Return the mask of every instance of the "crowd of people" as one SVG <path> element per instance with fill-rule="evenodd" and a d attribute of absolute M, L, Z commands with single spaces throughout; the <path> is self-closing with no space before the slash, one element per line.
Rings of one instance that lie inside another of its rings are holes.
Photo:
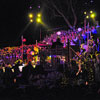
<path fill-rule="evenodd" d="M 28 86 L 32 86 L 38 89 L 43 89 L 43 88 L 47 89 L 59 88 L 63 88 L 68 87 L 66 88 L 77 86 L 79 90 L 79 86 L 81 86 L 85 88 L 86 89 L 84 93 L 87 91 L 86 87 L 88 86 L 89 91 L 91 86 L 92 87 L 94 83 L 96 87 L 95 93 L 99 94 L 100 93 L 99 89 L 100 85 L 97 84 L 100 83 L 100 66 L 99 68 L 100 60 L 100 39 L 98 36 L 97 38 L 97 33 L 94 34 L 94 27 L 92 27 L 92 29 L 85 32 L 84 30 L 78 31 L 63 31 L 53 32 L 55 33 L 50 35 L 52 36 L 46 36 L 42 42 L 40 42 L 41 45 L 44 44 L 43 47 L 37 44 L 35 45 L 25 45 L 18 47 L 6 47 L 2 49 L 0 49 L 0 87 L 7 88 L 15 87 L 16 89 L 19 88 L 24 88 L 24 89 Z M 77 51 L 72 49 L 71 46 L 77 46 L 80 48 Z M 71 52 L 71 49 L 73 53 L 74 51 L 74 56 L 71 56 L 67 53 L 72 53 Z M 63 50 L 59 53 L 57 53 L 59 49 Z M 54 49 L 53 53 L 50 52 Z M 68 61 L 67 59 L 69 59 L 69 63 Z M 92 92 L 94 93 L 93 89 Z M 65 49 L 68 48 L 70 49 Z"/>

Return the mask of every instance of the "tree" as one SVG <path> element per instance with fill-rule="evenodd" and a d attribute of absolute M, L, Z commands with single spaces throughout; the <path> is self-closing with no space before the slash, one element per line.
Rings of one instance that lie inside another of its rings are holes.
<path fill-rule="evenodd" d="M 44 6 L 49 9 L 51 10 L 53 18 L 54 17 L 59 17 L 63 18 L 63 19 L 66 23 L 70 29 L 72 29 L 76 26 L 77 22 L 77 17 L 75 11 L 75 5 L 77 0 L 44 0 Z"/>

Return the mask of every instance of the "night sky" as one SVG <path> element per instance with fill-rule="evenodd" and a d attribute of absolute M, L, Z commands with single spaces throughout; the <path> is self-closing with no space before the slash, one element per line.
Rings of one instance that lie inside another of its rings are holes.
<path fill-rule="evenodd" d="M 0 0 L 0 49 L 1 47 L 10 46 L 17 46 L 21 45 L 21 37 L 22 33 L 25 39 L 26 38 L 27 41 L 26 44 L 30 44 L 35 43 L 36 39 L 39 41 L 39 37 L 40 27 L 41 27 L 42 32 L 42 36 L 43 38 L 46 34 L 47 33 L 48 35 L 48 31 L 46 31 L 50 28 L 63 27 L 65 23 L 62 22 L 65 22 L 58 18 L 52 18 L 52 16 L 48 9 L 46 9 L 42 0 Z M 84 19 L 82 19 L 82 14 L 79 14 L 83 12 L 85 11 L 81 9 L 84 9 L 89 10 L 91 8 L 95 10 L 97 14 L 97 20 L 100 21 L 100 16 L 99 11 L 100 13 L 99 5 L 100 7 L 99 0 L 80 0 L 79 5 L 81 6 L 78 6 L 79 10 L 77 10 L 77 16 L 79 13 L 78 19 L 79 17 L 78 23 L 82 23 L 80 22 Z M 33 23 L 28 26 L 26 30 L 25 29 L 26 25 L 27 26 L 29 22 L 28 15 L 28 13 L 33 11 L 35 13 L 42 9 L 44 15 L 43 18 L 46 25 L 47 25 L 48 29 L 40 25 L 36 25 L 36 23 Z M 40 4 L 41 8 L 39 9 L 38 7 Z M 32 6 L 32 9 L 28 8 L 31 6 Z M 93 3 L 91 4 L 91 1 Z M 81 5 L 82 3 L 83 5 L 83 6 Z M 94 6 L 90 6 L 92 5 L 93 5 Z"/>

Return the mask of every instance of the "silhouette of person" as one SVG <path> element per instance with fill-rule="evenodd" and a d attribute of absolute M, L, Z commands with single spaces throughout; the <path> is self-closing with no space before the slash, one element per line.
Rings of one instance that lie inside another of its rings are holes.
<path fill-rule="evenodd" d="M 63 47 L 63 43 L 60 42 L 60 38 L 57 38 L 56 42 L 53 42 L 52 46 L 51 47 L 51 48 L 62 47 Z"/>

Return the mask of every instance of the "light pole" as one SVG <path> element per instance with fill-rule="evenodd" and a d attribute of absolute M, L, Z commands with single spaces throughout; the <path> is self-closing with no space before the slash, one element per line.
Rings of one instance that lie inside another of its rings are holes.
<path fill-rule="evenodd" d="M 86 20 L 90 18 L 94 19 L 93 20 L 94 23 L 95 21 L 96 14 L 92 11 L 88 12 L 90 13 L 84 12 L 85 17 L 84 20 L 84 28 L 86 32 L 86 24 L 87 24 Z M 88 21 L 88 23 L 89 23 L 89 22 Z"/>
<path fill-rule="evenodd" d="M 37 15 L 36 22 L 42 24 L 41 13 L 38 13 Z M 42 35 L 41 32 L 41 26 L 40 28 L 40 42 L 41 40 Z"/>
<path fill-rule="evenodd" d="M 36 22 L 40 24 L 43 24 L 41 17 L 41 13 L 38 13 L 35 18 L 36 18 Z M 28 15 L 30 23 L 33 23 L 34 19 L 33 21 L 34 17 L 33 13 L 29 13 L 29 15 Z M 41 26 L 40 29 L 40 42 L 41 40 L 41 35 L 42 37 L 41 32 Z"/>
<path fill-rule="evenodd" d="M 86 31 L 89 32 L 89 22 L 89 20 L 87 24 L 87 19 L 92 18 L 94 23 L 95 23 L 95 18 L 96 14 L 92 11 L 88 12 L 90 13 L 84 12 L 85 17 L 84 20 L 84 29 L 86 33 Z M 89 33 L 87 35 L 87 41 L 88 41 L 89 37 Z M 87 27 L 86 28 L 86 26 L 87 26 Z M 91 37 L 91 36 L 90 35 L 90 37 Z M 88 43 L 88 42 L 87 42 L 87 43 Z"/>
<path fill-rule="evenodd" d="M 21 42 L 22 48 L 22 56 L 21 54 L 22 58 L 22 62 L 23 60 L 23 53 L 24 49 L 23 51 L 24 42 L 27 40 L 23 38 L 23 34 L 29 26 L 30 24 L 31 23 L 33 22 L 33 15 L 34 14 L 30 13 L 28 15 L 30 22 L 30 23 L 29 22 L 21 33 L 21 40 L 22 44 Z"/>
<path fill-rule="evenodd" d="M 95 21 L 96 13 L 93 13 L 89 16 L 92 18 L 94 26 L 96 23 Z"/>
<path fill-rule="evenodd" d="M 86 33 L 86 16 L 85 16 L 84 21 L 84 29 Z M 86 15 L 86 12 L 84 12 L 84 16 L 85 14 Z"/>
<path fill-rule="evenodd" d="M 29 13 L 29 14 L 28 16 L 31 24 L 33 21 L 33 13 Z"/>
<path fill-rule="evenodd" d="M 86 33 L 87 29 L 86 27 L 87 25 L 87 19 L 89 19 L 89 14 L 88 16 L 87 12 L 84 12 L 85 17 L 84 20 L 84 29 Z"/>

